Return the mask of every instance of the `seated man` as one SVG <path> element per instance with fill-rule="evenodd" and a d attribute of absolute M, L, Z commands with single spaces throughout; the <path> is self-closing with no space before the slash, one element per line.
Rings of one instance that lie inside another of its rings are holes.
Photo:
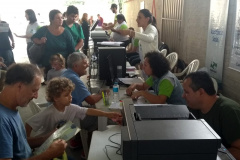
<path fill-rule="evenodd" d="M 224 146 L 227 147 L 231 154 L 238 160 L 240 160 L 240 105 L 234 101 L 225 97 L 221 95 L 216 95 L 213 83 L 211 77 L 205 72 L 201 71 L 195 72 L 187 75 L 183 83 L 184 92 L 183 96 L 186 100 L 191 112 L 197 117 L 195 118 L 201 118 L 205 120 L 215 131 L 221 138 Z"/>
<path fill-rule="evenodd" d="M 70 55 L 69 56 L 67 62 L 68 69 L 61 75 L 71 80 L 75 85 L 75 88 L 72 93 L 72 103 L 77 105 L 82 106 L 82 102 L 85 100 L 88 104 L 93 105 L 102 99 L 102 95 L 100 93 L 98 94 L 92 95 L 88 90 L 82 81 L 81 81 L 80 77 L 86 74 L 87 72 L 86 70 L 89 65 L 88 66 L 87 56 L 82 53 L 77 53 L 77 52 Z"/>
<path fill-rule="evenodd" d="M 39 159 L 49 160 L 62 155 L 67 145 L 65 141 L 60 139 L 53 142 L 49 148 L 46 151 L 39 155 L 32 157 L 32 152 L 31 148 L 39 147 L 48 137 L 39 137 L 27 139 L 25 129 L 17 109 L 18 106 L 23 107 L 27 105 L 32 99 L 38 97 L 38 91 L 41 85 L 41 72 L 35 65 L 29 64 L 15 64 L 9 68 L 6 74 L 5 86 L 0 94 L 0 145 L 1 143 L 0 152 L 0 160 L 24 159 L 27 160 L 41 160 Z"/>
<path fill-rule="evenodd" d="M 100 93 L 102 92 L 99 92 L 99 94 L 92 95 L 88 90 L 84 84 L 81 80 L 80 77 L 86 74 L 87 72 L 86 70 L 88 66 L 87 58 L 85 54 L 77 52 L 70 55 L 69 56 L 67 62 L 68 68 L 62 75 L 62 77 L 65 77 L 69 79 L 75 84 L 75 88 L 72 92 L 72 103 L 81 106 L 83 106 L 82 103 L 84 101 L 91 105 L 95 105 L 96 103 L 102 99 L 102 95 Z M 90 130 L 95 130 L 97 126 L 97 117 L 89 116 L 88 116 L 83 120 L 81 122 L 81 127 L 87 130 L 92 131 Z M 88 107 L 90 106 L 85 106 Z"/>

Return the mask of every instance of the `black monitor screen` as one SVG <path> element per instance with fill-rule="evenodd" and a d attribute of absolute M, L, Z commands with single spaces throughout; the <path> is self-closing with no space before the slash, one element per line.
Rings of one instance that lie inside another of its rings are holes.
<path fill-rule="evenodd" d="M 99 52 L 98 56 L 99 74 L 99 79 L 102 80 L 106 80 L 109 85 L 113 84 L 112 80 L 117 77 L 117 78 L 121 78 L 117 76 L 117 66 L 122 66 L 122 77 L 125 77 L 126 73 L 126 51 L 125 47 L 98 47 Z M 111 66 L 109 63 L 110 60 Z M 111 68 L 111 73 L 110 70 L 110 66 Z M 109 84 L 110 83 L 112 84 Z"/>
<path fill-rule="evenodd" d="M 99 22 L 99 20 L 97 20 L 94 24 L 91 29 L 91 31 L 95 30 L 95 29 Z"/>

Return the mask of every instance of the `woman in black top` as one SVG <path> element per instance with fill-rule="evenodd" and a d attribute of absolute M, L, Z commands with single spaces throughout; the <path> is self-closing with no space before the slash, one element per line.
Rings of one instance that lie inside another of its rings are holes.
<path fill-rule="evenodd" d="M 88 44 L 89 38 L 89 29 L 88 18 L 88 14 L 86 13 L 84 13 L 82 17 L 81 22 L 82 27 L 84 36 L 85 37 L 84 42 L 83 51 L 85 55 L 87 55 L 87 51 L 89 48 Z"/>

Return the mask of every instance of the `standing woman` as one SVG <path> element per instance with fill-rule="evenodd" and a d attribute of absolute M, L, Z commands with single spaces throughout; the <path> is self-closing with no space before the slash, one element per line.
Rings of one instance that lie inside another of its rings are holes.
<path fill-rule="evenodd" d="M 75 51 L 75 48 L 73 38 L 69 31 L 63 28 L 62 26 L 63 20 L 62 13 L 58 10 L 51 10 L 49 14 L 50 25 L 48 26 L 41 27 L 32 37 L 33 42 L 37 44 L 45 44 L 45 52 L 40 62 L 40 67 L 44 67 L 45 69 L 45 77 L 46 79 L 46 74 L 51 68 L 50 61 L 50 57 L 55 54 L 60 53 L 66 60 L 69 55 Z"/>
<path fill-rule="evenodd" d="M 138 27 L 142 27 L 143 28 L 143 32 L 142 33 L 130 30 L 119 30 L 119 33 L 123 35 L 128 35 L 133 38 L 138 39 L 139 39 L 139 51 L 140 59 L 143 63 L 143 60 L 145 56 L 145 54 L 151 51 L 158 51 L 158 31 L 156 25 L 156 23 L 153 23 L 153 17 L 149 10 L 145 9 L 141 9 L 138 14 L 136 21 L 137 21 Z"/>
<path fill-rule="evenodd" d="M 26 34 L 21 36 L 16 34 L 15 32 L 15 36 L 21 38 L 26 38 L 27 46 L 27 52 L 30 63 L 34 63 L 33 62 L 30 57 L 29 55 L 29 51 L 28 51 L 30 47 L 31 47 L 33 43 L 31 39 L 32 35 L 35 34 L 40 27 L 37 21 L 37 19 L 35 13 L 32 9 L 28 9 L 25 11 L 25 15 L 26 19 L 30 22 L 29 23 L 26 30 Z"/>
<path fill-rule="evenodd" d="M 89 27 L 90 27 L 88 23 L 88 14 L 86 13 L 84 13 L 82 17 L 81 22 L 82 27 L 84 36 L 85 37 L 84 41 L 83 52 L 86 56 L 87 55 L 87 51 L 89 48 L 88 42 L 89 40 Z"/>
<path fill-rule="evenodd" d="M 113 40 L 119 42 L 124 42 L 124 46 L 126 47 L 129 43 L 129 37 L 126 35 L 121 35 L 120 32 L 117 31 L 122 30 L 127 30 L 128 28 L 125 18 L 126 17 L 122 14 L 118 14 L 117 17 L 117 22 L 118 22 L 116 27 L 115 29 L 113 28 L 111 29 L 112 33 L 111 32 Z"/>

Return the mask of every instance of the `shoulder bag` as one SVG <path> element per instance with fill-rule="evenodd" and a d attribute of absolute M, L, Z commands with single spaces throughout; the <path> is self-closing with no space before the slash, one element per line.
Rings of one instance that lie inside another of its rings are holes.
<path fill-rule="evenodd" d="M 44 54 L 45 50 L 45 44 L 39 44 L 41 45 L 34 43 L 33 44 L 29 49 L 29 58 L 30 58 L 32 62 L 37 64 L 39 63 L 41 59 Z M 45 37 L 46 35 L 48 30 L 46 25 L 46 30 L 44 35 L 42 36 Z"/>

